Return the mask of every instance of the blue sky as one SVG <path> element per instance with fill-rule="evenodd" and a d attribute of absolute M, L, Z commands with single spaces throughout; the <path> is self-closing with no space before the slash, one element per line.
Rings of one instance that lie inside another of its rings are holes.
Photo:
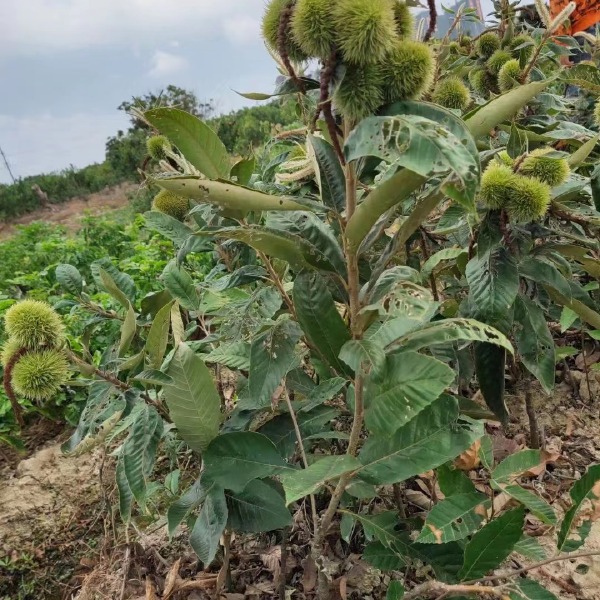
<path fill-rule="evenodd" d="M 148 91 L 158 91 L 170 83 L 194 90 L 200 99 L 214 99 L 221 113 L 249 103 L 233 91 L 271 91 L 278 73 L 260 38 L 259 30 L 265 0 L 0 0 L 0 22 L 4 25 L 0 42 L 0 143 L 17 177 L 62 169 L 72 164 L 78 167 L 103 160 L 105 140 L 127 126 L 127 117 L 115 108 L 123 101 Z M 0 161 L 0 183 L 9 181 L 8 173 Z"/>

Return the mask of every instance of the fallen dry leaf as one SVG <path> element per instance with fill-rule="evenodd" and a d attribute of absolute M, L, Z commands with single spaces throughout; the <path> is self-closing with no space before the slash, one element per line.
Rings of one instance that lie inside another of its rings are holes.
<path fill-rule="evenodd" d="M 541 459 L 540 463 L 536 466 L 522 473 L 523 476 L 530 477 L 537 477 L 543 473 L 546 469 L 547 463 L 552 462 L 556 462 L 560 457 L 559 453 L 552 452 L 545 450 L 541 450 Z"/>
<path fill-rule="evenodd" d="M 464 471 L 469 471 L 476 468 L 480 465 L 479 451 L 480 451 L 481 444 L 480 440 L 477 440 L 454 461 L 454 466 L 458 469 Z"/>
<path fill-rule="evenodd" d="M 175 589 L 178 577 L 181 559 L 177 559 L 175 563 L 173 564 L 166 577 L 165 581 L 165 585 L 163 593 L 163 598 L 166 599 L 172 594 Z"/>
<path fill-rule="evenodd" d="M 145 581 L 145 600 L 159 600 L 157 595 L 153 584 L 149 577 L 147 577 Z"/>
<path fill-rule="evenodd" d="M 303 572 L 302 583 L 304 592 L 310 592 L 315 589 L 317 581 L 317 568 L 315 563 L 313 559 L 309 556 L 302 561 Z"/>
<path fill-rule="evenodd" d="M 259 555 L 265 567 L 272 573 L 274 581 L 279 581 L 281 573 L 281 546 L 277 546 L 272 548 L 267 552 Z"/>

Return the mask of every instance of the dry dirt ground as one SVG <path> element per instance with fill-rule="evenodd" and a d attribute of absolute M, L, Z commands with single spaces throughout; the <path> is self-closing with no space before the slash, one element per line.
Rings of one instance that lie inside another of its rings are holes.
<path fill-rule="evenodd" d="M 127 539 L 119 521 L 111 462 L 100 450 L 82 457 L 64 457 L 59 450 L 66 433 L 50 440 L 19 462 L 9 452 L 0 453 L 0 600 L 202 600 L 213 598 L 220 561 L 207 571 L 201 569 L 187 542 L 186 531 L 169 541 L 163 522 L 144 524 L 144 518 L 138 518 Z M 584 377 L 574 376 L 570 385 L 560 384 L 552 398 L 531 386 L 546 449 L 555 458 L 540 475 L 526 482 L 551 501 L 560 517 L 569 506 L 568 489 L 590 464 L 600 462 L 598 395 L 600 384 L 592 376 L 589 387 Z M 237 600 L 278 597 L 281 568 L 281 540 L 279 532 L 261 536 L 241 536 L 233 540 L 230 569 L 231 581 L 220 598 Z M 324 561 L 330 573 L 336 599 L 383 599 L 391 578 L 361 561 L 356 548 L 332 539 L 331 548 Z M 600 557 L 591 557 L 547 565 L 533 575 L 563 600 L 600 600 Z M 307 520 L 300 510 L 289 537 L 289 550 L 285 565 L 288 599 L 314 598 L 315 568 L 306 560 Z M 508 400 L 513 420 L 506 431 L 490 424 L 497 461 L 526 444 L 527 422 L 522 393 L 519 389 Z M 409 512 L 418 514 L 428 487 L 417 483 L 405 492 Z M 552 556 L 552 541 L 556 534 L 531 518 L 526 525 L 529 535 L 537 535 Z M 579 550 L 600 550 L 600 522 L 595 524 L 585 546 Z M 529 564 L 520 557 L 505 566 L 513 569 Z M 26 438 L 39 440 L 43 432 L 26 432 Z M 591 390 L 593 399 L 580 398 Z M 477 481 L 477 468 L 470 475 Z M 44 436 L 56 435 L 51 429 Z"/>
<path fill-rule="evenodd" d="M 25 225 L 37 221 L 43 221 L 63 225 L 69 230 L 78 230 L 81 219 L 85 214 L 92 215 L 98 215 L 110 210 L 120 208 L 126 205 L 128 201 L 128 194 L 136 191 L 140 186 L 130 183 L 125 183 L 117 186 L 108 187 L 101 191 L 84 197 L 74 198 L 61 204 L 52 204 L 50 209 L 39 209 L 7 223 L 0 223 L 0 240 L 9 237 L 14 231 L 16 225 Z"/>

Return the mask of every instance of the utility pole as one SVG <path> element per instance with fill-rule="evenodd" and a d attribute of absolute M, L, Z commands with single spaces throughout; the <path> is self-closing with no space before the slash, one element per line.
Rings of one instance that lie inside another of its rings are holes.
<path fill-rule="evenodd" d="M 6 157 L 1 147 L 0 148 L 0 153 L 3 159 L 5 165 L 11 178 L 12 178 L 13 183 L 16 183 L 16 180 L 11 170 L 10 166 Z"/>

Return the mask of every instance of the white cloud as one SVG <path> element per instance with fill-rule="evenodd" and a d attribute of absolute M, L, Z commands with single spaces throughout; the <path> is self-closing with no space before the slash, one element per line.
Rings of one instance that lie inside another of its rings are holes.
<path fill-rule="evenodd" d="M 231 23 L 241 23 L 241 31 L 248 29 L 250 21 L 261 16 L 265 0 L 178 0 L 174 2 L 158 0 L 0 0 L 0 22 L 4 25 L 0 43 L 0 54 L 6 57 L 18 54 L 31 54 L 44 50 L 48 52 L 112 45 L 118 46 L 138 43 L 167 44 L 175 35 L 179 41 L 185 38 L 212 35 L 231 30 Z"/>
<path fill-rule="evenodd" d="M 239 44 L 245 44 L 254 42 L 259 39 L 260 31 L 260 20 L 254 17 L 248 16 L 240 16 L 225 20 L 223 24 L 223 28 L 226 36 L 234 43 Z"/>
<path fill-rule="evenodd" d="M 108 115 L 99 115 L 80 113 L 65 117 L 58 117 L 48 114 L 19 118 L 0 114 L 0 137 L 2 145 L 15 176 L 20 177 L 60 170 L 71 164 L 77 167 L 104 161 L 105 143 L 108 137 L 115 135 L 118 130 L 127 128 L 127 116 L 116 112 Z M 3 164 L 0 164 L 0 182 L 9 182 L 9 177 Z"/>
<path fill-rule="evenodd" d="M 155 52 L 152 61 L 152 66 L 148 74 L 152 77 L 157 78 L 162 78 L 182 71 L 186 69 L 188 65 L 188 61 L 182 56 L 159 50 Z"/>

